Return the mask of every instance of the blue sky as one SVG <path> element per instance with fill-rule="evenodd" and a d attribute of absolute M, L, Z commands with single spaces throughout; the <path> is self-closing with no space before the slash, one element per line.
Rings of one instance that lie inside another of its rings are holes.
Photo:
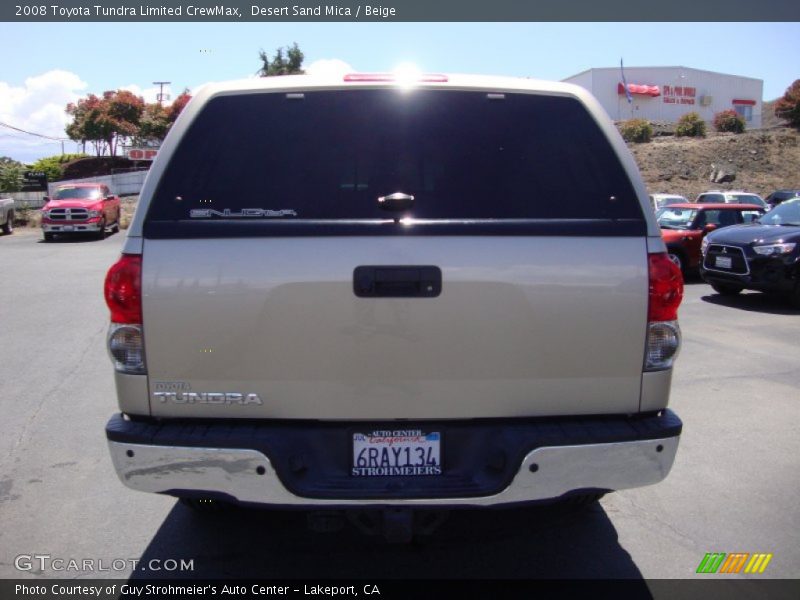
<path fill-rule="evenodd" d="M 386 71 L 403 62 L 416 63 L 423 71 L 497 74 L 559 80 L 589 68 L 616 66 L 622 56 L 627 67 L 679 65 L 763 79 L 765 100 L 777 98 L 800 74 L 800 23 L 389 23 L 155 23 L 0 23 L 0 36 L 6 49 L 14 49 L 13 59 L 6 53 L 0 73 L 0 122 L 47 135 L 63 136 L 65 104 L 89 93 L 127 87 L 151 100 L 154 94 L 153 81 L 170 81 L 173 96 L 186 88 L 193 89 L 206 82 L 251 76 L 259 68 L 258 51 L 263 48 L 271 54 L 275 48 L 297 42 L 305 53 L 307 66 L 319 61 L 342 61 L 357 71 Z M 0 155 L 26 161 L 60 152 L 61 145 L 0 128 Z M 64 149 L 74 152 L 76 144 L 67 142 Z"/>

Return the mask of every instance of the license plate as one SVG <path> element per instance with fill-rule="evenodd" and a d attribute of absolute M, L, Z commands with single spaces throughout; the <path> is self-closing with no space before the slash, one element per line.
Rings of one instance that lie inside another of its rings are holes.
<path fill-rule="evenodd" d="M 441 475 L 441 434 L 437 432 L 424 432 L 420 430 L 379 430 L 368 433 L 354 433 L 352 440 L 353 459 L 351 475 L 356 477 Z"/>
<path fill-rule="evenodd" d="M 68 232 L 69 232 L 74 230 L 74 226 L 63 226 L 62 229 L 63 231 Z"/>
<path fill-rule="evenodd" d="M 728 269 L 732 268 L 732 258 L 724 256 L 717 256 L 715 260 L 715 266 Z"/>

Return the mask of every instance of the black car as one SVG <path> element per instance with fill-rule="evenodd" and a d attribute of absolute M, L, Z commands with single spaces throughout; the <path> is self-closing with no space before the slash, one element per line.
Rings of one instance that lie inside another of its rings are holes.
<path fill-rule="evenodd" d="M 780 204 L 784 201 L 796 197 L 800 197 L 800 189 L 783 189 L 772 192 L 765 200 L 771 209 Z"/>
<path fill-rule="evenodd" d="M 794 305 L 800 308 L 800 197 L 784 202 L 754 223 L 729 227 L 713 232 L 706 236 L 702 244 L 701 276 L 720 294 L 734 295 L 745 289 L 785 293 L 789 295 Z"/>

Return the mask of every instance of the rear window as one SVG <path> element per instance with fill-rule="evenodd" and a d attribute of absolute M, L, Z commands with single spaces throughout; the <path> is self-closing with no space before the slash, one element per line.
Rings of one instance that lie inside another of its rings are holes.
<path fill-rule="evenodd" d="M 643 215 L 631 184 L 609 142 L 583 105 L 573 98 L 515 94 L 421 90 L 388 90 L 313 91 L 301 94 L 267 93 L 218 97 L 210 101 L 189 127 L 160 181 L 148 212 L 145 233 L 170 231 L 169 224 L 200 225 L 206 232 L 232 225 L 323 222 L 392 223 L 394 215 L 380 208 L 377 198 L 398 192 L 414 196 L 413 207 L 404 215 L 414 221 L 432 221 L 449 225 L 464 225 L 464 221 L 529 220 L 602 220 L 610 222 L 637 221 L 643 233 Z"/>

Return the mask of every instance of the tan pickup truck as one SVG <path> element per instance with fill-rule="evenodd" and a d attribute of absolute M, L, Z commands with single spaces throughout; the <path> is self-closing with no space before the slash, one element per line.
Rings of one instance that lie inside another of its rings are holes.
<path fill-rule="evenodd" d="M 106 429 L 112 460 L 123 483 L 133 489 L 175 495 L 200 506 L 230 503 L 368 512 L 394 539 L 407 539 L 419 528 L 418 511 L 519 504 L 573 498 L 591 501 L 610 491 L 656 483 L 669 474 L 683 424 L 668 407 L 672 366 L 681 341 L 676 312 L 684 291 L 681 274 L 669 259 L 635 163 L 615 128 L 593 97 L 576 86 L 525 79 L 428 74 L 409 80 L 382 74 L 353 74 L 343 78 L 279 77 L 206 86 L 191 100 L 167 138 L 148 176 L 119 261 L 108 272 L 105 294 L 112 314 L 108 343 L 115 370 L 119 407 Z"/>

